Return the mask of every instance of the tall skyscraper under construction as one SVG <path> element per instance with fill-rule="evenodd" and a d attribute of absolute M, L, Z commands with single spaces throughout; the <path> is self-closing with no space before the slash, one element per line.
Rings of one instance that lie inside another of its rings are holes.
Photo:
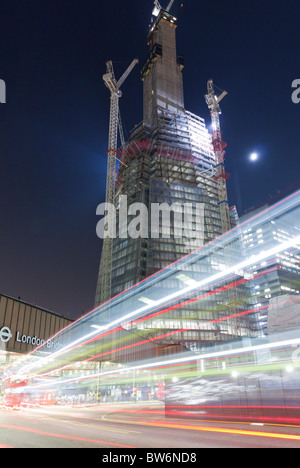
<path fill-rule="evenodd" d="M 182 71 L 184 67 L 184 57 L 177 54 L 176 41 L 177 18 L 168 11 L 159 8 L 151 24 L 147 40 L 149 55 L 141 70 L 143 86 L 143 122 L 133 129 L 128 140 L 118 151 L 121 161 L 116 172 L 115 203 L 117 211 L 124 208 L 120 203 L 121 197 L 126 196 L 126 209 L 140 202 L 148 209 L 148 229 L 140 228 L 140 236 L 118 235 L 113 240 L 111 259 L 111 298 L 140 282 L 221 235 L 223 231 L 221 218 L 219 180 L 214 143 L 203 119 L 185 109 Z M 182 308 L 177 316 L 181 321 L 184 317 L 205 320 L 206 314 L 202 317 L 197 307 Z M 166 204 L 174 209 L 167 224 L 162 216 L 154 220 L 153 209 Z M 184 224 L 184 232 L 176 216 L 174 205 L 187 207 L 187 220 Z M 101 304 L 101 267 L 100 270 L 95 305 Z M 203 335 L 201 339 L 206 342 L 212 340 L 211 330 L 207 330 L 207 338 Z M 126 229 L 137 214 L 132 212 L 128 217 Z M 183 282 L 188 280 L 188 270 L 182 273 Z M 228 208 L 233 225 L 235 216 Z M 117 234 L 121 227 L 117 224 Z M 211 302 L 207 307 L 211 309 Z"/>

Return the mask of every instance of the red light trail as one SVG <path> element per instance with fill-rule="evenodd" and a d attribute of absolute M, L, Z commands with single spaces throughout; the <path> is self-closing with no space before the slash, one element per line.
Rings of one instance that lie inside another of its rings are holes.
<path fill-rule="evenodd" d="M 135 448 L 135 447 L 127 445 L 116 443 L 101 440 L 85 438 L 82 437 L 66 435 L 47 432 L 28 428 L 26 427 L 17 426 L 4 424 L 0 424 L 0 427 L 9 429 L 10 430 L 16 430 L 25 432 L 29 432 L 35 434 L 48 436 L 58 438 L 73 440 L 82 441 L 92 443 L 117 447 L 128 448 Z"/>

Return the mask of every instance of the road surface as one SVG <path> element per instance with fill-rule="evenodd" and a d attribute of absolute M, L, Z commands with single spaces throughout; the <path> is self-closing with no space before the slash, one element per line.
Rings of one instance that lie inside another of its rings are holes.
<path fill-rule="evenodd" d="M 181 418 L 171 419 L 165 418 L 163 405 L 157 401 L 151 404 L 116 404 L 85 407 L 73 407 L 63 406 L 41 407 L 18 409 L 0 409 L 0 448 L 85 448 L 116 449 L 119 453 L 126 449 L 142 448 L 151 449 L 174 449 L 227 448 L 300 448 L 300 426 L 292 425 L 269 424 L 265 425 L 243 422 L 187 420 Z"/>

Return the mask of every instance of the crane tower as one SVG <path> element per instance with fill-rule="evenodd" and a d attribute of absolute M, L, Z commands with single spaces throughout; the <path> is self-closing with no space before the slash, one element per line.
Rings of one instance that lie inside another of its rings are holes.
<path fill-rule="evenodd" d="M 226 146 L 222 139 L 222 135 L 220 127 L 220 120 L 219 115 L 221 114 L 220 101 L 228 94 L 225 90 L 217 97 L 213 80 L 209 80 L 207 84 L 207 95 L 205 96 L 206 102 L 211 113 L 212 129 L 212 143 L 216 159 L 216 173 L 215 177 L 218 183 L 218 191 L 221 220 L 222 230 L 223 234 L 231 229 L 231 224 L 230 220 L 226 181 L 228 177 L 224 165 L 224 156 L 225 154 L 224 149 Z"/>
<path fill-rule="evenodd" d="M 110 100 L 110 112 L 109 127 L 107 172 L 106 187 L 106 195 L 105 199 L 107 214 L 107 228 L 103 242 L 102 253 L 96 292 L 95 307 L 103 303 L 110 299 L 111 295 L 111 270 L 113 241 L 113 229 L 112 210 L 108 209 L 109 204 L 114 204 L 115 192 L 116 170 L 116 151 L 118 147 L 118 131 L 121 131 L 119 108 L 119 100 L 122 95 L 120 88 L 139 60 L 135 58 L 130 65 L 118 81 L 116 80 L 112 61 L 106 62 L 106 74 L 103 75 L 103 81 L 109 90 L 111 95 Z M 122 139 L 122 131 L 121 138 Z"/>

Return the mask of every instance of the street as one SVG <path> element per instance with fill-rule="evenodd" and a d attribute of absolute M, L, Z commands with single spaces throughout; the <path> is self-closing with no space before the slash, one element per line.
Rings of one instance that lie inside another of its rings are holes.
<path fill-rule="evenodd" d="M 164 416 L 164 406 L 157 401 L 150 404 L 104 405 L 85 407 L 61 407 L 57 406 L 47 407 L 17 409 L 0 409 L 0 448 L 85 448 L 116 449 L 118 453 L 122 453 L 122 449 L 144 448 L 151 449 L 178 449 L 185 448 L 189 449 L 206 448 L 300 448 L 300 426 L 292 425 L 247 423 L 239 422 L 205 421 L 179 418 L 169 419 Z"/>

